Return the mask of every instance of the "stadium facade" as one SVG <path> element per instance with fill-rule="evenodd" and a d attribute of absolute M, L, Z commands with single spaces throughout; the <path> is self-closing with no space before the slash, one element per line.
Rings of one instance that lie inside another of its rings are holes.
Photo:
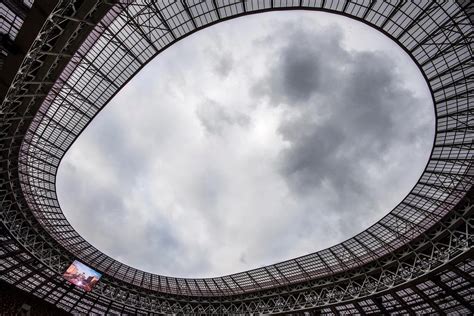
<path fill-rule="evenodd" d="M 473 213 L 474 91 L 473 34 L 474 6 L 470 1 L 272 0 L 129 0 L 107 1 L 53 0 L 21 1 L 7 0 L 0 4 L 2 15 L 1 64 L 0 184 L 1 222 L 0 247 L 1 285 L 24 291 L 66 312 L 91 314 L 339 314 L 472 314 L 474 301 L 474 228 Z M 236 17 L 277 10 L 312 10 L 338 14 L 360 21 L 381 32 L 399 45 L 414 61 L 428 84 L 434 105 L 436 133 L 430 158 L 422 175 L 409 194 L 379 222 L 342 243 L 308 255 L 252 270 L 214 278 L 176 278 L 148 273 L 128 266 L 104 254 L 82 238 L 67 221 L 57 201 L 55 182 L 59 164 L 68 149 L 97 114 L 140 69 L 161 52 L 179 40 L 208 26 Z M 104 274 L 92 291 L 87 292 L 67 282 L 62 275 L 75 259 Z"/>

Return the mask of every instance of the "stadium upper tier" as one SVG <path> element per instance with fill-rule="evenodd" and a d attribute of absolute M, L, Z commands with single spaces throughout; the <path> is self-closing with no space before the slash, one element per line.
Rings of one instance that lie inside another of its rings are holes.
<path fill-rule="evenodd" d="M 23 12 L 24 23 L 18 34 L 11 32 L 9 44 L 1 46 L 5 56 L 2 72 L 1 147 L 2 257 L 6 257 L 1 278 L 48 300 L 71 311 L 104 313 L 108 311 L 132 313 L 147 312 L 172 313 L 271 313 L 315 309 L 330 313 L 345 312 L 352 313 L 398 311 L 412 312 L 424 309 L 437 313 L 443 310 L 472 311 L 473 229 L 472 220 L 474 129 L 473 5 L 468 1 L 390 1 L 258 0 L 148 1 L 36 1 L 30 10 L 11 6 L 10 12 Z M 252 270 L 214 278 L 195 279 L 177 278 L 147 273 L 128 266 L 104 254 L 82 238 L 67 221 L 57 201 L 55 182 L 57 170 L 63 156 L 92 119 L 139 70 L 161 52 L 179 40 L 210 25 L 243 15 L 289 9 L 316 10 L 339 14 L 367 24 L 392 39 L 414 60 L 428 84 L 434 104 L 436 133 L 430 158 L 422 175 L 409 194 L 381 220 L 366 230 L 340 244 L 308 255 Z M 105 274 L 94 290 L 87 294 L 66 284 L 61 275 L 75 258 Z M 433 298 L 442 299 L 440 292 L 450 293 L 444 307 Z M 416 304 L 407 302 L 414 297 L 422 298 Z"/>

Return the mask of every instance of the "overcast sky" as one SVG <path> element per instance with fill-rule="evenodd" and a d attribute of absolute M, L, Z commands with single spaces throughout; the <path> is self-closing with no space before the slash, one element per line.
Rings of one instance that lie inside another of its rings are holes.
<path fill-rule="evenodd" d="M 192 35 L 165 51 L 142 70 L 97 117 L 67 153 L 60 167 L 57 188 L 62 209 L 73 226 L 88 241 L 107 254 L 134 267 L 159 274 L 188 277 L 218 276 L 273 263 L 319 250 L 344 240 L 365 229 L 389 212 L 410 190 L 425 167 L 433 141 L 434 123 L 433 108 L 427 87 L 415 64 L 396 44 L 363 24 L 330 14 L 294 11 L 255 15 L 223 23 Z"/>

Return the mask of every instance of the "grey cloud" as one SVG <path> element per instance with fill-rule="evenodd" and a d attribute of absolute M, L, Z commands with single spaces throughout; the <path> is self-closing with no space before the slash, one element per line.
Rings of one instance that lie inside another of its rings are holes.
<path fill-rule="evenodd" d="M 336 154 L 339 149 L 339 144 L 345 142 L 345 136 L 338 127 L 331 124 L 326 124 L 323 126 L 319 126 L 302 118 L 284 123 L 279 130 L 283 137 L 291 143 L 290 147 L 282 152 L 281 159 L 281 171 L 288 180 L 293 188 L 300 192 L 307 192 L 312 191 L 325 180 L 331 179 L 334 181 L 341 171 L 336 162 Z M 344 183 L 344 176 L 342 175 L 337 179 L 340 184 Z"/>
<path fill-rule="evenodd" d="M 333 69 L 339 67 L 336 60 L 347 57 L 347 52 L 341 48 L 342 30 L 336 26 L 332 26 L 320 32 L 310 32 L 293 24 L 288 24 L 284 29 L 280 30 L 282 35 L 277 39 L 285 44 L 280 47 L 276 45 L 276 50 L 268 59 L 270 63 L 268 75 L 254 85 L 252 89 L 255 96 L 260 97 L 265 96 L 269 97 L 274 105 L 285 103 L 291 105 L 307 102 L 311 98 L 319 93 L 324 93 L 330 83 Z M 262 43 L 271 46 L 276 39 L 268 39 Z"/>
<path fill-rule="evenodd" d="M 430 130 L 426 119 L 422 120 L 399 116 L 397 112 L 408 113 L 409 109 L 417 111 L 420 101 L 409 91 L 400 86 L 401 79 L 396 71 L 395 66 L 388 57 L 378 52 L 355 52 L 347 51 L 343 48 L 340 37 L 331 37 L 331 41 L 326 38 L 327 34 L 310 34 L 300 29 L 294 29 L 284 40 L 287 44 L 276 53 L 277 57 L 268 74 L 254 87 L 254 91 L 259 91 L 261 97 L 266 96 L 273 105 L 298 105 L 299 114 L 282 122 L 278 131 L 290 145 L 280 153 L 280 171 L 292 190 L 301 196 L 307 196 L 327 185 L 337 189 L 341 198 L 330 203 L 333 212 L 355 211 L 351 204 L 359 205 L 358 214 L 378 211 L 376 202 L 363 175 L 364 166 L 382 166 L 384 154 L 388 148 L 414 143 L 413 134 L 429 134 Z M 344 230 L 351 230 L 350 225 L 340 228 Z M 350 199 L 351 203 L 347 203 L 344 199 Z"/>
<path fill-rule="evenodd" d="M 123 253 L 119 254 L 133 259 L 130 263 L 133 266 L 139 266 L 148 271 L 154 271 L 158 266 L 160 269 L 160 273 L 166 275 L 171 275 L 176 276 L 175 272 L 177 269 L 181 271 L 190 271 L 187 273 L 199 273 L 199 271 L 210 269 L 210 264 L 205 255 L 200 256 L 196 256 L 194 250 L 190 249 L 188 245 L 177 236 L 172 223 L 161 217 L 153 221 L 145 224 L 142 228 L 141 236 L 143 244 L 140 246 L 135 244 L 134 240 L 134 236 L 126 236 L 130 239 L 124 241 L 127 243 Z M 143 262 L 143 258 L 148 258 L 147 262 Z M 188 264 L 192 261 L 193 263 L 192 268 Z M 206 250 L 199 249 L 205 254 Z"/>
<path fill-rule="evenodd" d="M 217 59 L 217 63 L 215 65 L 214 69 L 219 76 L 223 78 L 226 78 L 234 67 L 234 61 L 231 55 L 227 54 L 222 57 Z"/>
<path fill-rule="evenodd" d="M 287 99 L 298 101 L 307 101 L 318 87 L 320 85 L 321 75 L 319 56 L 315 54 L 313 55 L 307 51 L 301 50 L 297 50 L 290 54 L 282 54 L 280 64 L 282 67 L 274 71 L 278 80 L 272 88 L 280 89 Z M 278 74 L 279 71 L 282 74 Z"/>
<path fill-rule="evenodd" d="M 199 120 L 207 132 L 211 134 L 216 134 L 220 135 L 226 128 L 230 126 L 235 125 L 242 127 L 246 126 L 250 123 L 250 119 L 248 115 L 244 114 L 232 109 L 223 106 L 212 100 L 206 99 L 197 109 L 196 114 Z"/>

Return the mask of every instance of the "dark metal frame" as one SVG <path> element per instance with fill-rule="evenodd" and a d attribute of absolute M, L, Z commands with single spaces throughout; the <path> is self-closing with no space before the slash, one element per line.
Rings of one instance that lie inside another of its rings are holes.
<path fill-rule="evenodd" d="M 16 240 L 9 245 L 16 253 L 7 264 L 4 280 L 34 292 L 43 291 L 45 282 L 54 284 L 45 295 L 46 300 L 55 293 L 53 302 L 70 310 L 104 312 L 104 308 L 127 313 L 150 312 L 173 313 L 286 313 L 292 311 L 318 309 L 324 313 L 391 312 L 419 313 L 418 300 L 435 313 L 445 310 L 469 311 L 472 301 L 472 279 L 466 279 L 472 272 L 472 205 L 474 122 L 472 100 L 474 88 L 472 5 L 465 1 L 422 2 L 400 1 L 389 2 L 377 1 L 260 0 L 150 1 L 125 1 L 112 4 L 96 2 L 86 8 L 72 1 L 60 1 L 49 15 L 19 68 L 2 103 L 1 151 L 2 155 L 1 217 L 5 232 L 5 240 Z M 88 243 L 69 225 L 58 204 L 55 189 L 55 176 L 61 159 L 74 141 L 95 116 L 110 100 L 148 61 L 180 39 L 213 24 L 243 15 L 282 9 L 317 10 L 341 14 L 365 23 L 388 36 L 403 48 L 418 66 L 429 86 L 433 99 L 436 118 L 436 134 L 430 159 L 421 177 L 410 193 L 385 217 L 365 231 L 342 243 L 318 252 L 269 266 L 221 277 L 201 279 L 174 278 L 147 273 L 125 265 L 105 255 Z M 105 274 L 94 292 L 84 294 L 61 281 L 60 275 L 75 257 Z M 459 289 L 441 298 L 439 292 L 454 287 L 445 283 L 453 282 Z M 30 267 L 17 257 L 28 258 L 41 267 Z M 99 20 L 94 20 L 94 14 L 101 10 L 107 13 Z"/>

